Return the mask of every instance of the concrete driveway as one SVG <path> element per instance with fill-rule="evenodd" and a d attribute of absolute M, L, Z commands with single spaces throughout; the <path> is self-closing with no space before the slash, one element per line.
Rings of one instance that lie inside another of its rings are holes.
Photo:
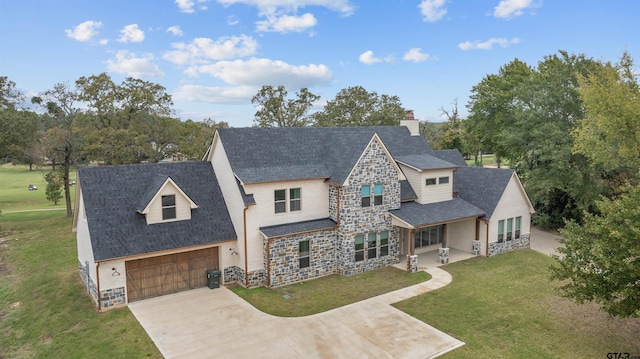
<path fill-rule="evenodd" d="M 531 226 L 530 248 L 548 255 L 558 255 L 557 249 L 561 244 L 557 241 L 560 236 L 553 232 L 541 230 Z"/>
<path fill-rule="evenodd" d="M 445 271 L 438 268 L 427 269 L 433 278 L 426 282 L 325 312 L 305 317 L 291 318 L 274 317 L 258 310 L 226 288 L 213 289 L 203 288 L 130 303 L 129 308 L 148 333 L 165 358 L 398 358 L 432 358 L 464 345 L 464 343 L 394 308 L 390 304 L 445 286 L 451 281 L 451 276 Z"/>

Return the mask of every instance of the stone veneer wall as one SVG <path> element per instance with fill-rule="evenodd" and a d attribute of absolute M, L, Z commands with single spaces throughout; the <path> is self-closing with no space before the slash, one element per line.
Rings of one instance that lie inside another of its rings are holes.
<path fill-rule="evenodd" d="M 492 256 L 514 250 L 522 248 L 528 248 L 530 245 L 530 234 L 523 234 L 520 238 L 509 241 L 504 241 L 501 243 L 495 242 L 489 243 L 488 256 Z"/>
<path fill-rule="evenodd" d="M 85 285 L 87 291 L 91 296 L 96 304 L 98 303 L 97 287 L 95 283 L 90 276 L 90 272 L 87 261 L 86 265 L 79 261 L 79 268 L 80 276 Z"/>
<path fill-rule="evenodd" d="M 125 291 L 125 287 L 117 287 L 119 288 L 114 288 L 100 291 L 100 307 L 102 310 L 111 309 L 110 307 L 120 306 L 126 304 Z"/>
<path fill-rule="evenodd" d="M 391 225 L 391 218 L 387 210 L 400 208 L 400 184 L 395 166 L 386 155 L 381 145 L 376 141 L 372 141 L 366 149 L 348 179 L 348 186 L 341 187 L 339 196 L 340 204 L 340 224 L 337 235 L 337 271 L 343 275 L 350 275 L 393 264 L 398 262 L 397 256 L 399 252 L 399 230 Z M 359 234 L 365 235 L 365 258 L 366 256 L 366 235 L 371 232 L 379 232 L 389 230 L 389 255 L 384 257 L 355 262 L 354 238 Z M 361 207 L 361 185 L 384 184 L 383 205 L 374 206 L 366 207 Z"/>
<path fill-rule="evenodd" d="M 335 230 L 324 230 L 271 239 L 269 243 L 269 239 L 264 240 L 265 247 L 269 244 L 269 261 L 265 261 L 269 267 L 270 286 L 275 287 L 301 281 L 336 273 L 336 234 Z M 306 268 L 299 268 L 299 242 L 306 240 L 310 241 L 310 250 L 309 252 L 310 266 Z"/>
<path fill-rule="evenodd" d="M 264 269 L 256 270 L 258 271 L 249 272 L 249 286 L 247 287 L 245 281 L 245 270 L 237 266 L 233 266 L 224 268 L 224 278 L 225 284 L 228 284 L 234 282 L 244 287 L 251 288 L 256 287 L 262 286 L 266 286 L 266 273 Z"/>
<path fill-rule="evenodd" d="M 235 266 L 230 266 L 232 267 L 227 267 L 223 269 L 223 276 L 225 284 L 229 283 L 238 282 L 239 277 L 238 273 L 241 269 L 239 267 Z"/>

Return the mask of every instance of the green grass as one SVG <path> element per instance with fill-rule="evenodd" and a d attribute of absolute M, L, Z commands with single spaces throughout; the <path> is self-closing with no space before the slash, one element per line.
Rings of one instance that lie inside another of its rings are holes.
<path fill-rule="evenodd" d="M 58 209 L 62 210 L 66 208 L 65 201 L 63 197 L 56 206 L 46 200 L 46 183 L 43 176 L 50 171 L 50 167 L 44 168 L 36 168 L 29 170 L 28 166 L 5 164 L 0 167 L 0 210 L 4 213 L 23 210 L 44 209 Z M 75 195 L 75 186 L 70 186 L 72 205 Z M 37 186 L 39 190 L 29 191 L 27 188 L 29 184 L 33 184 Z M 76 174 L 74 170 L 70 175 L 71 180 L 76 180 Z"/>
<path fill-rule="evenodd" d="M 452 274 L 454 282 L 443 288 L 394 304 L 397 308 L 463 341 L 466 345 L 447 354 L 442 358 L 605 358 L 608 352 L 627 352 L 640 355 L 640 319 L 616 319 L 608 317 L 595 304 L 579 305 L 558 296 L 548 278 L 548 269 L 553 260 L 549 257 L 531 250 L 522 250 L 488 258 L 476 258 L 442 267 Z"/>
<path fill-rule="evenodd" d="M 290 317 L 304 316 L 322 312 L 425 281 L 431 278 L 427 272 L 410 273 L 393 267 L 383 268 L 348 277 L 336 275 L 329 276 L 271 289 L 261 288 L 247 289 L 237 286 L 230 288 L 236 293 L 261 311 L 277 316 Z"/>
<path fill-rule="evenodd" d="M 85 291 L 78 274 L 75 234 L 71 232 L 71 219 L 66 217 L 66 211 L 39 211 L 19 213 L 3 213 L 0 217 L 0 358 L 161 358 L 160 353 L 128 308 L 118 309 L 101 314 L 97 313 L 95 305 Z M 34 200 L 33 205 L 39 208 L 42 204 Z M 5 197 L 0 197 L 3 204 Z M 0 178 L 4 180 L 3 172 Z"/>
<path fill-rule="evenodd" d="M 487 167 L 497 167 L 497 163 L 495 154 L 486 154 L 482 156 L 482 166 Z M 501 167 L 504 168 L 509 168 L 509 162 L 504 159 L 503 159 L 501 163 Z M 470 166 L 474 166 L 475 164 L 474 159 L 472 156 L 471 159 L 465 161 Z M 480 162 L 480 156 L 478 156 L 478 162 Z"/>

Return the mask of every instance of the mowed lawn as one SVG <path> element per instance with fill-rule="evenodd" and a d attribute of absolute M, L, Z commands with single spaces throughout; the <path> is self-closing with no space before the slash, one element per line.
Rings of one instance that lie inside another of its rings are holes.
<path fill-rule="evenodd" d="M 522 250 L 488 258 L 476 258 L 442 267 L 453 275 L 453 282 L 444 288 L 395 304 L 397 308 L 463 341 L 466 345 L 447 354 L 442 358 L 607 358 L 608 352 L 626 352 L 640 356 L 640 319 L 621 319 L 611 318 L 592 303 L 579 305 L 558 296 L 554 289 L 556 284 L 548 281 L 548 269 L 554 259 L 532 250 Z"/>
<path fill-rule="evenodd" d="M 29 170 L 28 166 L 5 164 L 0 167 L 0 210 L 3 213 L 22 210 L 45 209 L 55 209 L 62 210 L 66 208 L 64 197 L 56 205 L 46 200 L 46 182 L 43 176 L 50 171 L 50 167 L 43 168 L 34 166 L 33 170 Z M 75 196 L 75 186 L 70 187 L 72 206 Z M 37 186 L 38 190 L 28 190 L 29 183 Z M 76 180 L 76 174 L 74 170 L 70 175 L 70 180 Z"/>
<path fill-rule="evenodd" d="M 42 174 L 38 171 L 30 171 L 25 167 L 9 167 L 5 165 L 0 168 L 0 276 L 0 358 L 161 358 L 160 353 L 130 311 L 126 308 L 98 314 L 79 277 L 78 270 L 75 234 L 71 232 L 71 219 L 67 218 L 64 210 L 22 212 L 15 211 L 33 209 L 65 208 L 64 204 L 53 207 L 45 199 L 44 188 L 37 179 Z M 28 183 L 38 184 L 39 191 L 27 191 Z"/>

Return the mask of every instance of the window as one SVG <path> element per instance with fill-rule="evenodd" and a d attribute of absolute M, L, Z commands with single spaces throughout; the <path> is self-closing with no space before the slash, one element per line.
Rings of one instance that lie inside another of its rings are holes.
<path fill-rule="evenodd" d="M 508 241 L 512 240 L 512 234 L 513 218 L 509 218 L 508 220 L 507 218 L 507 235 L 506 240 Z"/>
<path fill-rule="evenodd" d="M 443 177 L 439 177 L 438 181 L 440 185 L 444 184 L 448 184 L 449 182 L 449 177 L 447 176 Z"/>
<path fill-rule="evenodd" d="M 436 178 L 427 178 L 426 181 L 426 186 L 429 186 L 436 185 Z"/>
<path fill-rule="evenodd" d="M 372 205 L 371 198 L 372 195 L 371 190 L 372 185 L 362 185 L 361 188 L 361 207 L 369 207 Z M 374 206 L 383 204 L 383 200 L 384 184 L 373 184 L 373 204 Z"/>
<path fill-rule="evenodd" d="M 370 186 L 368 185 L 363 185 L 361 188 L 362 207 L 369 207 L 370 205 L 370 194 L 371 196 Z"/>
<path fill-rule="evenodd" d="M 282 213 L 286 212 L 286 190 L 282 189 L 283 190 L 276 190 L 274 191 L 275 203 L 275 213 Z"/>
<path fill-rule="evenodd" d="M 175 195 L 167 195 L 161 197 L 162 205 L 162 212 L 163 220 L 174 219 L 176 218 L 176 212 Z"/>
<path fill-rule="evenodd" d="M 382 205 L 383 203 L 383 188 L 384 188 L 382 184 L 375 184 L 374 187 L 374 205 Z"/>
<path fill-rule="evenodd" d="M 504 220 L 500 220 L 498 223 L 498 243 L 502 243 L 504 239 Z"/>
<path fill-rule="evenodd" d="M 437 225 L 434 226 L 422 228 L 414 232 L 414 248 L 424 247 L 436 244 L 442 243 L 444 238 L 444 225 Z"/>
<path fill-rule="evenodd" d="M 355 238 L 355 262 L 363 261 L 364 259 L 364 236 L 362 235 L 357 235 Z"/>
<path fill-rule="evenodd" d="M 274 199 L 275 213 L 283 213 L 287 212 L 287 201 L 289 204 L 288 211 L 292 212 L 301 210 L 301 188 L 292 188 L 287 191 L 286 189 L 274 190 Z M 288 195 L 288 202 L 287 199 L 287 193 Z"/>
<path fill-rule="evenodd" d="M 377 258 L 377 234 L 375 233 L 369 233 L 368 235 L 367 248 L 367 259 L 372 259 Z"/>
<path fill-rule="evenodd" d="M 379 244 L 380 248 L 379 253 L 380 257 L 386 256 L 389 254 L 388 235 L 388 231 L 381 231 L 379 235 Z"/>
<path fill-rule="evenodd" d="M 515 220 L 515 239 L 519 239 L 520 238 L 521 224 L 521 217 L 516 217 Z"/>
<path fill-rule="evenodd" d="M 299 244 L 299 268 L 306 268 L 310 266 L 309 247 L 310 243 L 308 239 L 304 241 L 300 241 Z"/>
<path fill-rule="evenodd" d="M 294 211 L 300 211 L 301 209 L 301 188 L 293 188 L 289 190 L 289 199 L 290 203 L 289 210 L 293 212 Z"/>

